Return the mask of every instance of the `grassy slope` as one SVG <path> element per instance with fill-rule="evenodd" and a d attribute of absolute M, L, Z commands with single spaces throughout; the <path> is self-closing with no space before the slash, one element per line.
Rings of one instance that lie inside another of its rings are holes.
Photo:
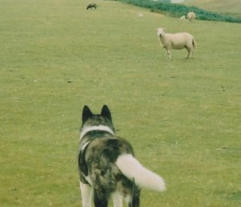
<path fill-rule="evenodd" d="M 86 1 L 69 0 L 37 1 L 24 0 L 13 3 L 6 0 L 1 0 L 0 15 L 1 36 L 0 41 L 0 119 L 1 123 L 0 134 L 1 143 L 0 148 L 0 207 L 26 206 L 31 207 L 49 206 L 68 207 L 77 207 L 80 203 L 76 162 L 80 121 L 80 113 L 82 105 L 87 104 L 97 112 L 104 103 L 109 105 L 113 113 L 113 118 L 119 135 L 127 138 L 134 146 L 138 159 L 148 167 L 158 172 L 166 179 L 168 191 L 162 194 L 151 194 L 145 190 L 143 194 L 143 206 L 151 205 L 155 207 L 201 207 L 205 206 L 236 207 L 241 204 L 241 159 L 240 123 L 241 119 L 240 44 L 240 24 L 234 24 L 197 21 L 191 24 L 149 12 L 145 10 L 115 2 L 96 2 L 101 6 L 95 11 L 85 11 Z M 185 51 L 175 51 L 170 62 L 156 40 L 156 29 L 159 25 L 165 27 L 171 32 L 183 30 L 191 32 L 196 38 L 198 46 L 194 59 L 184 60 Z M 139 17 L 138 13 L 143 13 L 144 17 Z"/>
<path fill-rule="evenodd" d="M 225 14 L 241 17 L 241 1 L 239 0 L 190 0 L 186 2 L 189 5 L 196 6 L 209 10 L 219 12 Z"/>

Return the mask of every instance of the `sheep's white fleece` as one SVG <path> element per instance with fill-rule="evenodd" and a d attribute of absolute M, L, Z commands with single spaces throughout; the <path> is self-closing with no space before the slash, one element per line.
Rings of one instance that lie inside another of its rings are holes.
<path fill-rule="evenodd" d="M 196 14 L 193 12 L 189 12 L 187 15 L 187 19 L 190 21 L 194 20 L 196 18 Z"/>
<path fill-rule="evenodd" d="M 169 56 L 170 57 L 171 57 L 171 53 L 170 50 L 173 49 L 181 49 L 185 48 L 189 51 L 188 52 L 187 58 L 188 58 L 192 55 L 193 51 L 196 46 L 196 43 L 193 36 L 190 34 L 186 32 L 178 33 L 165 33 L 164 29 L 162 28 L 158 28 L 157 30 L 157 34 L 159 38 L 160 41 L 165 49 L 166 49 Z"/>

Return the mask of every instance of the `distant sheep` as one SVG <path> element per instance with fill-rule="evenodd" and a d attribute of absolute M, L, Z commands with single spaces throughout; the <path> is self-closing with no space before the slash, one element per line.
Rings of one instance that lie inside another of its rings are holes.
<path fill-rule="evenodd" d="M 181 33 L 177 33 L 173 34 L 169 33 L 165 33 L 163 28 L 158 28 L 157 30 L 157 34 L 159 39 L 163 46 L 166 50 L 169 58 L 171 58 L 171 49 L 183 49 L 183 48 L 187 49 L 188 52 L 187 57 L 188 58 L 192 56 L 195 46 L 196 48 L 196 43 L 192 35 L 188 33 L 185 32 Z"/>
<path fill-rule="evenodd" d="M 185 16 L 181 16 L 180 19 L 181 20 L 185 20 L 187 18 Z"/>
<path fill-rule="evenodd" d="M 90 3 L 92 4 L 87 4 L 89 5 L 85 8 L 88 9 L 86 10 L 94 8 L 95 10 L 97 7 L 98 6 L 94 3 Z"/>
<path fill-rule="evenodd" d="M 194 20 L 195 18 L 196 20 L 196 14 L 193 12 L 188 12 L 187 14 L 187 18 L 190 22 Z"/>

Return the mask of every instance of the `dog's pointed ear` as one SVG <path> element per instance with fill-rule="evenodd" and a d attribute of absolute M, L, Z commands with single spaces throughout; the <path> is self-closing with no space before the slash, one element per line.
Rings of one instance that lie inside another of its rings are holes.
<path fill-rule="evenodd" d="M 83 108 L 82 115 L 82 122 L 84 123 L 87 119 L 93 115 L 91 111 L 87 105 L 86 104 Z"/>
<path fill-rule="evenodd" d="M 107 105 L 103 105 L 101 112 L 101 115 L 109 119 L 110 120 L 112 120 L 111 113 Z"/>

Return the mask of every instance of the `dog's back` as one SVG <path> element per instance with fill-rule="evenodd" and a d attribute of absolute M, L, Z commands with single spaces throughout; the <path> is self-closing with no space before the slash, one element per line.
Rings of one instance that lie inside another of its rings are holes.
<path fill-rule="evenodd" d="M 85 156 L 86 163 L 91 181 L 95 186 L 95 188 L 100 189 L 96 192 L 102 200 L 109 197 L 113 192 L 121 190 L 123 194 L 125 192 L 131 196 L 131 191 L 133 188 L 137 191 L 139 191 L 138 187 L 133 185 L 132 181 L 125 177 L 117 166 L 116 163 L 118 157 L 122 154 L 133 154 L 133 150 L 131 146 L 128 142 L 123 139 L 120 139 L 114 136 L 109 135 L 103 133 L 102 136 L 92 141 L 89 145 L 86 151 Z"/>

